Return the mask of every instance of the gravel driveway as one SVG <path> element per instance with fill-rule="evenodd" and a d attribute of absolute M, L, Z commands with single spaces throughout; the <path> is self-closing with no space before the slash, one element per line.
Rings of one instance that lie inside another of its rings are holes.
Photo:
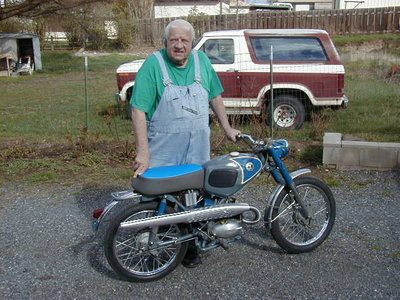
<path fill-rule="evenodd" d="M 400 172 L 373 172 L 361 171 L 343 172 L 335 171 L 336 176 L 344 183 L 341 187 L 332 187 L 337 203 L 337 217 L 335 226 L 328 240 L 313 252 L 299 255 L 288 255 L 280 250 L 261 224 L 246 227 L 246 234 L 242 240 L 232 245 L 228 251 L 219 249 L 203 254 L 203 264 L 196 269 L 187 269 L 181 266 L 168 276 L 160 281 L 148 283 L 132 283 L 121 280 L 113 272 L 105 261 L 101 247 L 94 241 L 91 229 L 91 211 L 107 202 L 109 192 L 127 187 L 105 186 L 100 188 L 84 189 L 77 186 L 42 184 L 35 187 L 8 184 L 0 188 L 0 299 L 178 299 L 312 299 L 400 299 Z M 254 199 L 265 199 L 271 187 L 257 187 L 253 185 L 242 192 L 240 198 L 261 208 L 263 203 Z"/>

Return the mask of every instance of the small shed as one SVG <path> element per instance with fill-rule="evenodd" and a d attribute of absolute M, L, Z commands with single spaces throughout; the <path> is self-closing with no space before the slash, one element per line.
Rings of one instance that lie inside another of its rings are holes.
<path fill-rule="evenodd" d="M 0 55 L 5 55 L 12 56 L 15 61 L 17 61 L 21 58 L 26 57 L 30 57 L 34 65 L 34 69 L 38 70 L 42 69 L 40 46 L 39 36 L 33 34 L 21 33 L 0 33 Z"/>

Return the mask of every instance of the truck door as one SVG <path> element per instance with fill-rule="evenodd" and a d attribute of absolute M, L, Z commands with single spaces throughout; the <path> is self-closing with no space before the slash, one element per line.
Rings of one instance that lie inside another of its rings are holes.
<path fill-rule="evenodd" d="M 203 44 L 199 46 L 199 49 L 205 52 L 209 58 L 222 83 L 224 89 L 223 98 L 239 98 L 241 93 L 240 87 L 239 64 L 240 53 L 238 53 L 237 44 L 235 48 L 235 40 L 232 38 L 223 37 L 225 38 L 211 38 L 206 40 Z"/>

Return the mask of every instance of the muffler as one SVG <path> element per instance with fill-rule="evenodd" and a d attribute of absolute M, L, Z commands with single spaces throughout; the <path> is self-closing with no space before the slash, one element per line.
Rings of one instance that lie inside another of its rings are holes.
<path fill-rule="evenodd" d="M 255 213 L 255 218 L 248 223 L 257 223 L 261 218 L 261 212 L 256 208 L 244 203 L 227 203 L 214 206 L 199 208 L 181 212 L 159 216 L 123 222 L 120 225 L 121 228 L 132 229 L 141 229 L 147 227 L 159 226 L 183 223 L 190 223 L 206 221 L 216 219 L 230 218 L 241 214 L 248 211 Z"/>

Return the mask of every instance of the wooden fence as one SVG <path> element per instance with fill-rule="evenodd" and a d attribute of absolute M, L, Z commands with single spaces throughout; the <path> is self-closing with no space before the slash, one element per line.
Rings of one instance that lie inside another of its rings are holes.
<path fill-rule="evenodd" d="M 209 31 L 231 29 L 259 29 L 263 28 L 270 29 L 296 28 L 319 29 L 326 30 L 329 34 L 334 35 L 366 34 L 381 33 L 400 33 L 400 6 L 394 7 L 342 10 L 319 10 L 294 12 L 288 11 L 254 12 L 249 14 L 204 16 L 185 18 L 192 23 L 198 37 L 205 32 Z M 161 45 L 163 31 L 166 26 L 173 18 L 165 18 L 163 19 L 147 19 L 139 20 L 137 27 L 135 40 L 137 44 L 141 45 L 145 44 L 157 46 Z"/>

